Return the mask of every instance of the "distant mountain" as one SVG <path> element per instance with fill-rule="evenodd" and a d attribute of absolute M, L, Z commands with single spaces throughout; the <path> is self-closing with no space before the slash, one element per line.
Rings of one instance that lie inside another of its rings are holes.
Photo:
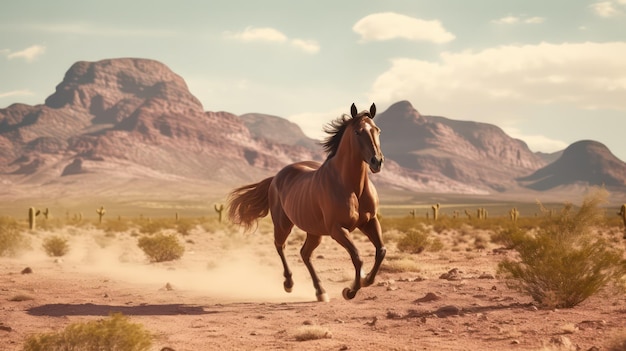
<path fill-rule="evenodd" d="M 265 139 L 278 143 L 292 145 L 298 145 L 313 149 L 320 149 L 319 142 L 306 136 L 298 125 L 283 118 L 275 116 L 257 113 L 250 113 L 239 116 L 254 138 Z"/>
<path fill-rule="evenodd" d="M 0 176 L 3 184 L 37 184 L 44 185 L 76 183 L 81 175 L 100 174 L 102 182 L 90 190 L 95 194 L 107 188 L 115 188 L 120 180 L 171 181 L 177 178 L 179 182 L 210 181 L 230 185 L 256 180 L 279 169 L 286 164 L 302 159 L 322 159 L 321 148 L 314 149 L 301 143 L 262 137 L 251 132 L 241 118 L 226 112 L 205 112 L 201 104 L 189 91 L 183 79 L 158 61 L 142 59 L 124 58 L 90 62 L 76 62 L 67 72 L 63 80 L 56 88 L 56 92 L 47 98 L 44 105 L 30 106 L 16 103 L 0 111 Z"/>
<path fill-rule="evenodd" d="M 599 142 L 588 140 L 583 140 L 572 144 L 564 150 L 561 156 L 554 162 L 526 177 L 519 178 L 519 181 L 529 188 L 536 190 L 543 191 L 562 186 L 584 183 L 590 185 L 604 185 L 610 188 L 622 188 L 626 186 L 626 164 L 613 155 L 607 147 Z"/>
<path fill-rule="evenodd" d="M 403 167 L 425 174 L 436 175 L 439 179 L 446 178 L 488 191 L 504 191 L 517 186 L 515 178 L 522 174 L 528 174 L 544 166 L 547 162 L 529 150 L 528 146 L 521 140 L 512 138 L 496 126 L 484 123 L 454 120 L 442 117 L 430 116 L 422 116 L 408 101 L 402 101 L 393 105 L 377 117 L 377 124 L 383 131 L 381 137 L 386 157 L 393 159 Z"/>
<path fill-rule="evenodd" d="M 180 201 L 184 199 L 205 202 L 208 197 L 222 199 L 232 188 L 273 174 L 287 164 L 303 160 L 325 161 L 325 156 L 318 142 L 305 136 L 297 125 L 277 116 L 254 113 L 239 116 L 226 112 L 207 112 L 189 91 L 183 79 L 161 63 L 146 59 L 123 58 L 89 62 L 78 62 L 71 66 L 52 94 L 40 105 L 14 104 L 0 111 L 0 199 L 44 197 L 59 201 L 73 198 L 79 202 L 86 198 L 133 199 L 144 201 Z M 601 144 L 588 141 L 574 144 L 562 153 L 542 154 L 531 152 L 523 141 L 510 137 L 498 127 L 490 124 L 421 115 L 408 101 L 400 101 L 375 117 L 375 121 L 382 128 L 381 143 L 386 158 L 384 171 L 371 176 L 381 192 L 389 191 L 401 195 L 424 193 L 485 194 L 521 194 L 533 189 L 543 191 L 574 182 L 626 187 L 624 163 L 617 159 Z M 338 116 L 328 116 L 329 122 Z"/>

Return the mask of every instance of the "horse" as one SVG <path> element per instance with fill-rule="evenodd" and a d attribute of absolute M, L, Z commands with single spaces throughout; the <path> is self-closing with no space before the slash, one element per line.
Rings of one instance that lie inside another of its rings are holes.
<path fill-rule="evenodd" d="M 304 161 L 287 165 L 274 176 L 233 190 L 228 197 L 228 216 L 232 222 L 249 229 L 270 212 L 274 227 L 274 243 L 284 269 L 284 290 L 291 293 L 293 285 L 292 275 L 284 254 L 285 243 L 294 225 L 306 232 L 306 239 L 300 251 L 301 257 L 311 276 L 317 299 L 328 303 L 329 299 L 311 262 L 312 252 L 319 246 L 324 235 L 328 235 L 347 250 L 354 266 L 355 276 L 353 283 L 342 291 L 343 298 L 347 300 L 353 299 L 360 288 L 372 285 L 386 253 L 382 238 L 381 227 L 377 214 L 379 202 L 377 191 L 368 177 L 368 168 L 373 174 L 381 171 L 384 160 L 380 145 L 380 130 L 373 121 L 377 108 L 373 103 L 370 108 L 359 113 L 353 102 L 350 115 L 345 114 L 323 127 L 328 137 L 321 143 L 327 155 L 325 162 Z M 374 265 L 369 273 L 363 277 L 363 262 L 349 234 L 357 228 L 366 235 L 376 249 Z"/>

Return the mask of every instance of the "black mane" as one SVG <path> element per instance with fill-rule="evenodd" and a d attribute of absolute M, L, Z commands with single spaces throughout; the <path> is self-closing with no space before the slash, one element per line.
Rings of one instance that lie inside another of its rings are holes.
<path fill-rule="evenodd" d="M 321 143 L 324 150 L 327 154 L 327 159 L 331 159 L 335 155 L 337 151 L 341 140 L 346 129 L 349 125 L 355 121 L 359 120 L 364 117 L 369 117 L 371 113 L 367 112 L 363 112 L 354 117 L 345 114 L 324 126 L 324 132 L 330 135 Z"/>

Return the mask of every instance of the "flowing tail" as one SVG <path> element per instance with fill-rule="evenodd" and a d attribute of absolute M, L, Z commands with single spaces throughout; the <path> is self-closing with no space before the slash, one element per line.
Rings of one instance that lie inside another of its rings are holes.
<path fill-rule="evenodd" d="M 234 190 L 229 194 L 228 201 L 228 216 L 231 222 L 242 226 L 249 231 L 259 218 L 265 217 L 269 211 L 268 191 L 273 178 L 272 176 L 257 183 L 243 186 Z"/>

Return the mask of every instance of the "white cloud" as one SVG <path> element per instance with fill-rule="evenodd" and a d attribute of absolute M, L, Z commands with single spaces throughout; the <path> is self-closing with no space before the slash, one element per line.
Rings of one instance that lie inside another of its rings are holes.
<path fill-rule="evenodd" d="M 280 42 L 287 42 L 287 36 L 281 32 L 273 28 L 267 27 L 256 28 L 252 27 L 247 27 L 246 29 L 240 32 L 226 32 L 224 36 L 234 39 L 246 42 L 255 41 Z"/>
<path fill-rule="evenodd" d="M 244 30 L 239 32 L 224 32 L 223 34 L 225 38 L 232 39 L 244 42 L 268 42 L 283 43 L 290 42 L 292 46 L 307 53 L 314 54 L 320 51 L 320 46 L 315 40 L 306 40 L 297 38 L 289 39 L 287 35 L 276 29 L 269 27 L 253 28 L 255 27 L 248 27 Z"/>
<path fill-rule="evenodd" d="M 455 39 L 454 35 L 446 30 L 438 20 L 423 20 L 391 12 L 379 13 L 371 14 L 359 20 L 353 27 L 353 31 L 360 35 L 362 41 L 379 41 L 390 40 L 399 38 L 414 41 L 424 41 L 436 43 L 444 43 L 449 42 Z"/>
<path fill-rule="evenodd" d="M 622 0 L 618 0 L 616 1 L 602 1 L 589 5 L 598 16 L 607 18 L 616 16 L 622 13 L 622 11 L 615 4 L 622 5 L 626 5 L 626 1 Z"/>
<path fill-rule="evenodd" d="M 495 20 L 491 21 L 497 24 L 510 25 L 519 23 L 530 24 L 539 24 L 545 22 L 545 18 L 536 16 L 534 17 L 530 17 L 526 18 L 515 16 L 508 16 Z"/>
<path fill-rule="evenodd" d="M 548 137 L 543 135 L 533 134 L 525 134 L 518 129 L 513 127 L 503 127 L 502 129 L 509 135 L 514 138 L 520 139 L 527 143 L 527 144 L 532 151 L 536 151 L 547 152 L 549 153 L 563 150 L 568 147 L 569 144 L 563 141 L 559 140 L 552 139 Z"/>
<path fill-rule="evenodd" d="M 21 58 L 27 61 L 27 62 L 31 62 L 35 60 L 38 56 L 42 55 L 45 51 L 45 46 L 37 45 L 33 45 L 21 51 L 10 53 L 7 54 L 7 58 L 11 60 L 12 59 Z"/>
<path fill-rule="evenodd" d="M 525 105 L 534 104 L 559 104 L 586 109 L 611 109 L 626 112 L 626 59 L 626 42 L 592 43 L 575 43 L 501 46 L 480 51 L 443 52 L 438 61 L 429 61 L 407 58 L 396 58 L 391 61 L 391 67 L 376 79 L 369 93 L 370 100 L 388 104 L 399 100 L 422 101 L 430 103 L 432 107 L 447 109 L 451 103 L 467 106 L 478 105 L 501 104 L 503 108 L 512 103 Z"/>
<path fill-rule="evenodd" d="M 0 98 L 10 98 L 20 96 L 30 96 L 34 95 L 31 91 L 27 90 L 14 90 L 16 91 L 0 92 Z"/>
<path fill-rule="evenodd" d="M 319 52 L 320 48 L 320 46 L 316 41 L 310 40 L 296 39 L 292 39 L 291 42 L 292 45 L 308 53 L 314 54 L 315 53 Z"/>

